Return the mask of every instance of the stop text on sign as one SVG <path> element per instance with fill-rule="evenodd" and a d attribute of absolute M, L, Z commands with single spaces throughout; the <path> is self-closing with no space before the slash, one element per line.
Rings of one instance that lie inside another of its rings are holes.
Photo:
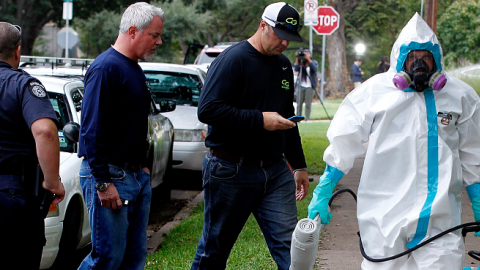
<path fill-rule="evenodd" d="M 322 26 L 331 26 L 335 25 L 336 22 L 338 22 L 338 18 L 337 16 L 319 15 L 319 25 Z"/>
<path fill-rule="evenodd" d="M 339 28 L 340 22 L 340 16 L 337 11 L 330 6 L 320 6 L 317 10 L 317 12 L 318 24 L 312 27 L 315 32 L 320 35 L 328 35 L 332 34 L 335 30 Z"/>

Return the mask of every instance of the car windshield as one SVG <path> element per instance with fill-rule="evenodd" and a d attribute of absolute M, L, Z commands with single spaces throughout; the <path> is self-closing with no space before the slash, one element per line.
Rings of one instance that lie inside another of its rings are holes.
<path fill-rule="evenodd" d="M 60 151 L 67 152 L 73 152 L 75 151 L 73 142 L 68 141 L 65 137 L 63 133 L 63 127 L 70 121 L 71 117 L 71 113 L 68 107 L 67 108 L 66 97 L 62 94 L 48 92 L 49 96 L 57 117 L 58 123 L 57 125 L 60 144 Z"/>
<path fill-rule="evenodd" d="M 175 100 L 177 105 L 184 105 L 197 106 L 198 104 L 200 92 L 203 85 L 198 75 L 175 72 L 153 71 L 144 71 L 147 79 L 147 83 L 149 87 L 154 99 L 157 103 L 162 100 Z"/>
<path fill-rule="evenodd" d="M 197 60 L 196 60 L 195 64 L 211 64 L 219 54 L 219 53 L 212 54 L 200 53 Z"/>

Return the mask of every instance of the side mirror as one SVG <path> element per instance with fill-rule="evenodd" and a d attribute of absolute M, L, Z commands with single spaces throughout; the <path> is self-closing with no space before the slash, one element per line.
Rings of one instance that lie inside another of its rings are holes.
<path fill-rule="evenodd" d="M 173 100 L 161 100 L 157 103 L 160 105 L 160 112 L 167 112 L 174 111 L 176 108 L 176 102 Z"/>
<path fill-rule="evenodd" d="M 63 130 L 64 136 L 70 141 L 76 143 L 78 142 L 79 138 L 80 125 L 78 123 L 74 122 L 69 122 L 64 126 Z"/>

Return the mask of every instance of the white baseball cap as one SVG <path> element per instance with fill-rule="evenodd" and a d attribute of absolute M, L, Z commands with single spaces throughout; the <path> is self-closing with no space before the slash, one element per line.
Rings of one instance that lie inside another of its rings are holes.
<path fill-rule="evenodd" d="M 300 23 L 300 16 L 298 12 L 295 8 L 288 4 L 284 2 L 279 2 L 268 5 L 265 9 L 262 15 L 262 19 L 272 27 L 276 35 L 281 39 L 286 40 L 303 41 L 303 40 L 299 33 L 302 27 Z"/>

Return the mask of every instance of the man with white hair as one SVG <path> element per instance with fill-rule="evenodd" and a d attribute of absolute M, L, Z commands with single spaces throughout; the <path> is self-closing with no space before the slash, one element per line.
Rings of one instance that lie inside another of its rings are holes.
<path fill-rule="evenodd" d="M 92 251 L 83 261 L 78 269 L 144 269 L 147 252 L 147 229 L 151 198 L 151 193 L 149 169 L 145 165 L 147 160 L 145 145 L 148 128 L 148 117 L 151 95 L 147 87 L 145 75 L 138 64 L 139 59 L 146 60 L 152 59 L 155 51 L 162 43 L 161 36 L 163 31 L 164 13 L 161 9 L 144 2 L 139 2 L 129 6 L 122 15 L 118 38 L 113 46 L 98 56 L 86 73 L 78 156 L 84 158 L 80 171 L 81 183 L 89 214 L 92 233 Z"/>

